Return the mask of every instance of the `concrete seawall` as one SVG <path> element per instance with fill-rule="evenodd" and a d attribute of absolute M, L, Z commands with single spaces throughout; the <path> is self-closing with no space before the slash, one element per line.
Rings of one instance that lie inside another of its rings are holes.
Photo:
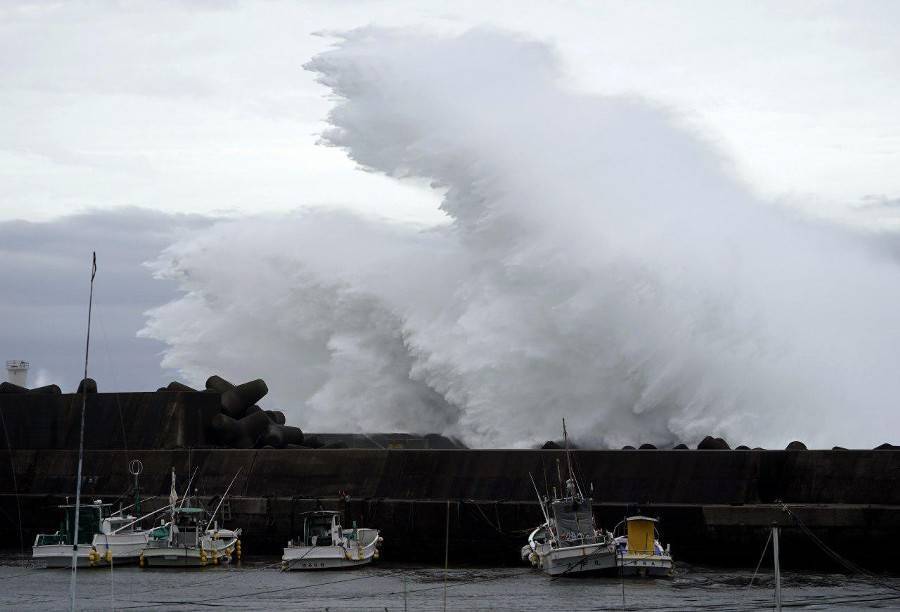
<path fill-rule="evenodd" d="M 96 393 L 87 395 L 87 409 L 85 415 L 85 449 L 159 449 L 212 446 L 207 425 L 220 410 L 220 394 L 201 392 L 136 392 L 132 393 Z M 7 394 L 0 394 L 0 406 L 7 437 L 0 440 L 3 449 L 9 444 L 13 449 L 77 449 L 79 440 L 80 411 L 83 397 L 78 394 Z"/>
<path fill-rule="evenodd" d="M 177 469 L 180 491 L 195 468 L 197 493 L 213 506 L 239 468 L 243 469 L 222 511 L 228 524 L 244 527 L 247 551 L 276 553 L 295 532 L 298 513 L 321 506 L 346 510 L 346 521 L 383 529 L 386 557 L 400 561 L 442 562 L 445 531 L 449 515 L 451 560 L 456 563 L 515 564 L 527 534 L 541 519 L 528 473 L 533 474 L 541 490 L 553 487 L 562 450 L 439 450 L 432 445 L 449 443 L 443 438 L 389 436 L 322 436 L 326 439 L 402 448 L 291 449 L 216 449 L 209 428 L 222 407 L 221 393 L 177 391 L 87 394 L 83 496 L 130 504 L 133 481 L 126 468 L 132 459 L 142 460 L 141 490 L 149 509 L 163 504 L 169 493 L 171 467 Z M 611 530 L 626 514 L 638 510 L 661 517 L 664 536 L 682 562 L 756 564 L 772 522 L 785 526 L 783 553 L 786 561 L 808 566 L 821 565 L 826 558 L 780 507 L 788 503 L 797 517 L 829 545 L 865 567 L 900 571 L 900 562 L 890 546 L 900 535 L 900 450 L 803 451 L 647 450 L 577 450 L 571 454 L 583 487 L 592 487 L 599 524 Z M 10 548 L 29 547 L 37 531 L 55 531 L 59 517 L 55 506 L 74 494 L 81 395 L 0 392 L 0 537 Z"/>
<path fill-rule="evenodd" d="M 170 469 L 175 466 L 181 487 L 195 468 L 198 493 L 209 500 L 222 493 L 239 467 L 244 466 L 224 511 L 230 524 L 244 526 L 247 550 L 274 552 L 291 536 L 298 512 L 322 506 L 345 509 L 349 520 L 383 529 L 387 544 L 385 554 L 396 560 L 439 562 L 443 555 L 443 534 L 449 511 L 451 530 L 451 556 L 457 562 L 514 564 L 528 529 L 541 520 L 528 475 L 530 471 L 542 488 L 545 477 L 555 483 L 556 462 L 564 453 L 551 450 L 273 450 L 187 449 L 179 450 L 90 450 L 85 453 L 84 496 L 112 501 L 128 495 L 134 481 L 127 471 L 128 461 L 136 458 L 145 463 L 140 485 L 144 496 L 158 496 L 147 504 L 161 504 L 168 494 Z M 900 490 L 896 485 L 900 464 L 899 451 L 715 451 L 677 450 L 598 451 L 578 450 L 572 455 L 583 486 L 593 485 L 598 520 L 608 529 L 635 508 L 661 517 L 664 534 L 681 560 L 697 563 L 755 563 L 773 521 L 786 526 L 785 557 L 810 566 L 824 562 L 824 557 L 781 510 L 780 501 L 790 505 L 795 514 L 834 548 L 865 566 L 900 571 L 892 551 L 886 545 L 900 536 Z M 54 449 L 20 450 L 0 454 L 0 537 L 11 544 L 19 542 L 17 514 L 21 512 L 26 547 L 37 530 L 55 527 L 58 518 L 53 506 L 74 490 L 75 451 Z M 350 495 L 349 503 L 339 499 L 339 491 Z"/>

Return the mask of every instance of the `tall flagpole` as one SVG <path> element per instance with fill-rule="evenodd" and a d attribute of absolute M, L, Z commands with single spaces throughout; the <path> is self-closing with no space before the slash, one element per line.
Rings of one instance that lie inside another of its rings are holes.
<path fill-rule="evenodd" d="M 78 539 L 80 523 L 80 504 L 82 473 L 84 436 L 87 390 L 87 379 L 92 307 L 93 284 L 96 273 L 96 253 L 93 252 L 92 259 L 86 344 L 84 366 L 84 375 L 81 386 L 82 398 L 82 405 L 80 425 L 79 449 L 76 482 L 75 510 L 73 535 L 72 558 L 70 610 L 74 611 L 76 607 L 76 590 L 78 554 Z"/>

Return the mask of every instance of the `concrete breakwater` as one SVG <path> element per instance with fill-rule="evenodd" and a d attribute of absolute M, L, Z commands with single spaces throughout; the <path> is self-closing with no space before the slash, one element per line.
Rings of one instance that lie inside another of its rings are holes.
<path fill-rule="evenodd" d="M 553 480 L 560 451 L 530 450 L 267 450 L 189 449 L 181 450 L 86 451 L 84 496 L 127 503 L 134 483 L 126 468 L 132 458 L 144 463 L 141 486 L 146 508 L 165 503 L 169 488 L 169 471 L 174 466 L 184 482 L 195 468 L 198 493 L 213 505 L 239 467 L 244 466 L 223 513 L 228 523 L 244 527 L 247 549 L 275 554 L 295 530 L 298 513 L 321 506 L 346 510 L 347 520 L 383 529 L 386 555 L 396 560 L 437 562 L 442 559 L 446 524 L 449 513 L 451 557 L 457 562 L 514 564 L 527 530 L 541 520 L 527 473 Z M 757 560 L 772 522 L 786 526 L 784 549 L 785 558 L 815 566 L 825 558 L 780 508 L 779 500 L 790 505 L 796 516 L 838 552 L 868 566 L 900 571 L 890 543 L 900 534 L 900 490 L 894 485 L 900 465 L 900 451 L 590 451 L 573 451 L 575 465 L 584 483 L 593 483 L 598 518 L 608 529 L 635 508 L 661 517 L 664 534 L 681 560 L 696 563 L 751 563 Z M 13 450 L 0 461 L 0 537 L 12 547 L 19 541 L 17 515 L 21 511 L 24 542 L 27 547 L 37 530 L 53 528 L 59 520 L 54 506 L 72 494 L 76 452 L 67 450 Z"/>
<path fill-rule="evenodd" d="M 222 409 L 222 393 L 164 390 L 156 393 L 104 393 L 88 395 L 83 492 L 86 498 L 129 504 L 135 483 L 127 468 L 133 458 L 144 462 L 139 484 L 146 509 L 166 503 L 171 467 L 176 468 L 181 488 L 195 469 L 197 494 L 213 506 L 239 468 L 244 467 L 223 510 L 226 523 L 245 528 L 244 542 L 249 552 L 277 553 L 295 531 L 298 513 L 320 506 L 345 510 L 347 523 L 379 527 L 385 536 L 385 556 L 397 561 L 442 562 L 449 516 L 451 560 L 455 563 L 515 564 L 528 530 L 541 520 L 528 473 L 533 474 L 541 490 L 554 487 L 561 450 L 482 450 L 454 448 L 446 437 L 363 434 L 319 437 L 326 441 L 365 445 L 373 448 L 221 448 L 210 425 Z M 783 551 L 786 561 L 808 566 L 822 565 L 827 558 L 780 508 L 789 503 L 794 515 L 831 547 L 865 567 L 900 571 L 900 563 L 891 546 L 900 534 L 900 450 L 576 450 L 571 455 L 583 486 L 593 486 L 597 515 L 602 526 L 610 529 L 628 513 L 639 510 L 661 517 L 663 533 L 679 560 L 706 564 L 729 563 L 756 564 L 772 522 L 785 526 Z M 60 519 L 55 506 L 73 495 L 81 395 L 0 393 L 0 537 L 8 548 L 29 547 L 37 531 L 55 529 Z"/>

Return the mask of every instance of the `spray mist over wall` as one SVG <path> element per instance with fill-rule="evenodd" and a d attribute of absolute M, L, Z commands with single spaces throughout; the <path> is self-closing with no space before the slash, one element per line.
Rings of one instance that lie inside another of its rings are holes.
<path fill-rule="evenodd" d="M 739 443 L 779 446 L 796 437 L 815 445 L 873 445 L 900 423 L 894 408 L 900 395 L 900 268 L 858 235 L 788 216 L 755 198 L 712 147 L 679 125 L 677 118 L 641 100 L 582 95 L 565 90 L 553 52 L 547 46 L 502 32 L 480 30 L 445 38 L 371 28 L 343 34 L 337 46 L 306 64 L 337 97 L 323 139 L 372 172 L 427 181 L 442 194 L 448 224 L 425 229 L 357 217 L 345 212 L 310 210 L 286 217 L 226 221 L 170 247 L 155 264 L 158 275 L 178 279 L 185 296 L 151 312 L 143 334 L 169 343 L 162 363 L 199 382 L 213 370 L 238 379 L 264 375 L 279 408 L 312 430 L 442 431 L 476 445 L 528 445 L 558 436 L 563 415 L 576 439 L 599 445 L 694 442 L 711 433 Z"/>

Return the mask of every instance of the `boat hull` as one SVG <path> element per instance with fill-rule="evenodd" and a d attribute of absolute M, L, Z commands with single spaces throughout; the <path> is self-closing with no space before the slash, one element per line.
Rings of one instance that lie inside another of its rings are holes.
<path fill-rule="evenodd" d="M 72 561 L 72 544 L 61 544 L 59 545 L 47 545 L 33 546 L 33 553 L 32 557 L 36 568 L 70 568 Z M 78 567 L 92 567 L 91 557 L 92 546 L 86 544 L 80 544 L 77 555 L 77 563 Z"/>
<path fill-rule="evenodd" d="M 142 564 L 145 567 L 203 567 L 210 563 L 209 558 L 202 556 L 199 548 L 181 548 L 167 547 L 165 548 L 149 548 L 144 550 Z"/>
<path fill-rule="evenodd" d="M 202 555 L 200 549 L 188 547 L 184 548 L 167 547 L 163 548 L 148 548 L 144 550 L 142 557 L 142 566 L 147 567 L 204 567 L 209 565 L 229 563 L 231 558 L 229 554 L 214 554 L 214 551 L 205 551 Z"/>
<path fill-rule="evenodd" d="M 103 534 L 96 534 L 93 539 L 93 545 L 99 556 L 99 563 L 107 566 L 110 559 L 114 564 L 124 564 L 137 563 L 148 542 L 148 534 L 141 532 L 131 532 L 131 533 L 107 535 Z"/>
<path fill-rule="evenodd" d="M 348 550 L 341 546 L 299 546 L 285 547 L 282 559 L 282 568 L 286 571 L 299 570 L 303 571 L 345 569 L 349 569 L 370 564 L 375 559 L 376 553 L 375 543 L 371 545 L 357 549 L 351 545 Z"/>
<path fill-rule="evenodd" d="M 237 547 L 238 538 L 240 531 L 222 530 L 218 532 L 212 532 L 201 539 L 202 547 L 189 546 L 181 547 L 149 544 L 143 551 L 141 558 L 143 567 L 201 567 L 223 563 L 229 563 Z"/>
<path fill-rule="evenodd" d="M 674 562 L 670 556 L 662 555 L 643 555 L 627 554 L 619 558 L 620 572 L 626 576 L 645 576 L 664 577 L 671 576 L 674 566 Z"/>
<path fill-rule="evenodd" d="M 577 575 L 592 573 L 609 573 L 614 574 L 618 569 L 617 558 L 614 549 L 607 544 L 590 544 L 578 546 L 555 548 L 538 555 L 538 562 L 541 570 L 552 576 Z"/>

